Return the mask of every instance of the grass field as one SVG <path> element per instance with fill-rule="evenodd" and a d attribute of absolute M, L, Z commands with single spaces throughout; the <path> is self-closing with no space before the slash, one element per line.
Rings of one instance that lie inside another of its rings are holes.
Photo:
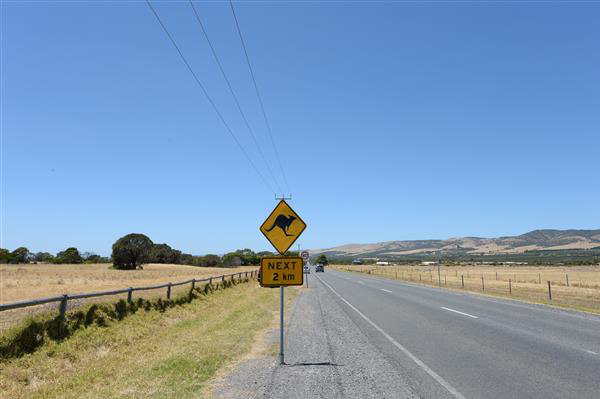
<path fill-rule="evenodd" d="M 424 266 L 404 265 L 396 266 L 350 265 L 348 266 L 331 266 L 340 270 L 359 272 L 395 279 L 437 286 L 441 283 L 441 287 L 479 292 L 490 295 L 509 297 L 532 302 L 549 304 L 597 313 L 600 313 L 600 266 L 573 266 L 569 267 L 547 266 L 448 266 L 444 265 L 440 266 L 440 275 L 438 279 L 438 269 L 436 265 Z M 550 280 L 552 299 L 549 298 L 548 281 Z"/>
<path fill-rule="evenodd" d="M 78 331 L 70 338 L 60 343 L 50 342 L 32 354 L 0 364 L 0 390 L 2 397 L 11 398 L 202 398 L 210 397 L 210 380 L 221 368 L 250 351 L 258 335 L 271 325 L 278 312 L 278 290 L 262 288 L 253 280 L 247 284 L 241 284 L 226 290 L 221 290 L 185 305 L 169 309 L 164 312 L 155 311 L 139 312 L 107 327 L 91 327 Z M 299 290 L 286 290 L 288 306 Z"/>
<path fill-rule="evenodd" d="M 257 270 L 256 266 L 229 268 L 212 268 L 181 265 L 159 264 L 148 264 L 143 266 L 143 270 L 118 270 L 112 269 L 110 264 L 85 264 L 81 265 L 53 264 L 25 264 L 12 265 L 0 264 L 0 303 L 10 302 L 70 294 L 152 285 L 163 283 L 183 281 L 193 278 L 202 278 L 244 271 Z M 57 303 L 37 306 L 7 311 L 0 313 L 0 330 L 9 327 L 25 317 L 32 314 L 56 309 Z M 164 290 L 151 290 L 138 294 L 148 298 L 166 295 Z M 173 289 L 174 295 L 190 288 L 182 285 Z M 90 301 L 69 301 L 70 308 Z M 111 301 L 125 297 L 116 295 L 102 298 Z M 96 297 L 95 302 L 102 301 Z"/>

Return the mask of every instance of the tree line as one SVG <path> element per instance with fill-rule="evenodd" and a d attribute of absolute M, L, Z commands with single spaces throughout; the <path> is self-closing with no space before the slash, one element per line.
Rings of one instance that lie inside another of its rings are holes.
<path fill-rule="evenodd" d="M 20 247 L 11 252 L 6 249 L 0 248 L 0 263 L 8 263 L 12 264 L 37 262 L 44 263 L 67 264 L 100 263 L 113 263 L 113 268 L 128 270 L 139 268 L 144 264 L 151 263 L 188 265 L 202 267 L 233 267 L 245 265 L 259 265 L 262 257 L 276 255 L 270 251 L 255 252 L 248 248 L 240 249 L 223 255 L 209 254 L 201 256 L 192 255 L 173 248 L 165 243 L 154 243 L 146 234 L 132 233 L 119 238 L 112 246 L 112 252 L 110 257 L 104 257 L 88 252 L 81 254 L 77 248 L 71 247 L 54 255 L 47 252 L 32 253 L 26 247 Z M 290 252 L 289 256 L 298 256 L 297 252 Z"/>
<path fill-rule="evenodd" d="M 145 263 L 154 263 L 177 264 L 205 267 L 235 267 L 245 265 L 259 265 L 261 257 L 268 256 L 272 256 L 275 254 L 269 251 L 255 252 L 248 248 L 242 249 L 227 253 L 222 256 L 211 254 L 200 256 L 191 255 L 172 248 L 167 243 L 157 244 L 144 234 L 132 233 L 118 239 L 112 246 L 112 254 L 111 259 L 115 268 L 120 269 L 130 270 L 138 268 Z M 297 256 L 297 252 L 289 252 L 290 256 Z"/>
<path fill-rule="evenodd" d="M 10 264 L 29 263 L 40 263 L 71 264 L 94 263 L 106 263 L 111 262 L 109 258 L 105 257 L 89 252 L 80 253 L 78 249 L 74 247 L 70 247 L 63 251 L 59 251 L 55 256 L 48 252 L 40 252 L 34 253 L 25 247 L 20 247 L 11 252 L 11 251 L 0 247 L 0 263 Z"/>

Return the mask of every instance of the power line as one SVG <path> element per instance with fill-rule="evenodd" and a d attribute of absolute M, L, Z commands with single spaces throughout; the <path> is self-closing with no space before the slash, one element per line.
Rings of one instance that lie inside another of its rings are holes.
<path fill-rule="evenodd" d="M 238 99 L 226 74 L 214 47 L 209 37 L 193 2 L 189 0 L 191 6 L 197 21 L 200 26 L 204 36 L 209 45 L 214 58 L 225 81 L 237 107 L 247 128 L 250 133 L 256 147 L 269 173 L 279 190 L 281 191 L 281 187 L 278 182 L 258 142 L 253 130 L 250 125 L 244 112 L 243 111 Z"/>
<path fill-rule="evenodd" d="M 207 99 L 220 120 L 223 124 L 230 135 L 260 178 L 271 191 L 275 194 L 275 192 L 272 187 L 264 177 L 247 153 L 230 127 L 225 120 L 223 116 L 201 82 L 193 70 L 177 44 L 167 29 L 149 0 L 145 1 L 153 13 L 165 33 L 177 51 L 182 60 Z"/>
<path fill-rule="evenodd" d="M 272 145 L 280 168 L 286 188 L 290 191 L 289 186 L 276 145 L 273 136 L 271 126 L 268 119 L 262 99 L 255 77 L 253 69 L 250 62 L 249 57 L 245 43 L 239 24 L 233 5 L 232 0 L 229 0 L 230 7 L 233 15 L 238 33 L 243 49 L 247 63 L 252 79 L 257 97 L 261 108 L 262 114 L 266 124 L 270 139 Z"/>

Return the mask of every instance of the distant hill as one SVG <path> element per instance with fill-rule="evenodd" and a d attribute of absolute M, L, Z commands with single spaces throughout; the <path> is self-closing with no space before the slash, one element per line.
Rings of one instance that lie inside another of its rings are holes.
<path fill-rule="evenodd" d="M 591 249 L 600 246 L 600 229 L 594 230 L 547 230 L 535 230 L 521 235 L 492 238 L 471 237 L 451 238 L 444 240 L 423 240 L 391 241 L 367 244 L 348 244 L 331 248 L 311 250 L 311 255 L 317 255 L 323 253 L 329 256 L 360 258 L 361 257 L 394 257 L 406 255 L 425 254 L 437 254 L 441 255 L 462 254 L 485 255 L 518 254 L 528 251 L 545 250 L 566 250 Z"/>

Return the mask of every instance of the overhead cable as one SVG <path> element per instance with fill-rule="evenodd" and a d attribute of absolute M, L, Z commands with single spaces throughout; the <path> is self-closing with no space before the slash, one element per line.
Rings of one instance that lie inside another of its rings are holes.
<path fill-rule="evenodd" d="M 229 2 L 232 13 L 241 43 L 252 79 L 254 86 L 255 90 L 265 123 L 266 124 L 270 139 L 272 145 L 281 171 L 286 188 L 290 193 L 290 190 L 286 175 L 274 140 L 271 127 L 258 86 L 255 77 L 253 69 L 251 65 L 248 53 L 239 24 L 235 11 L 232 0 L 229 0 Z"/>
<path fill-rule="evenodd" d="M 258 169 L 226 121 L 213 100 L 208 93 L 204 86 L 199 79 L 177 44 L 149 0 L 145 1 L 155 16 L 158 22 L 169 39 L 177 51 L 181 59 L 193 77 L 220 120 L 247 160 L 266 186 L 275 194 L 275 192 L 272 187 Z"/>
<path fill-rule="evenodd" d="M 247 117 L 243 111 L 239 101 L 226 74 L 219 58 L 202 21 L 192 0 L 189 0 L 190 5 L 194 13 L 196 19 L 211 50 L 213 56 L 226 83 L 230 93 L 232 96 L 239 112 L 246 126 L 261 157 L 271 177 L 280 191 L 281 191 L 281 187 L 278 182 L 265 156 L 252 128 L 249 123 Z"/>

